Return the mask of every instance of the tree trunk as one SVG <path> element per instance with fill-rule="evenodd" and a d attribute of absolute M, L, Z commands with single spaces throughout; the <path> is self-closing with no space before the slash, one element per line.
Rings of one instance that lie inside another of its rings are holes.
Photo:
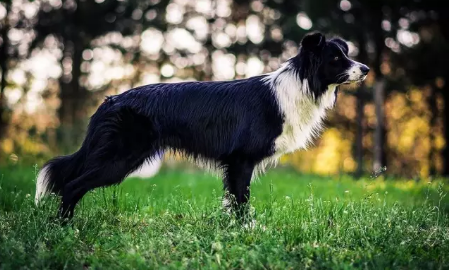
<path fill-rule="evenodd" d="M 216 20 L 216 8 L 217 2 L 216 0 L 212 0 L 211 3 L 212 8 L 211 9 L 210 18 L 206 21 L 208 22 L 209 34 L 204 46 L 207 50 L 208 54 L 206 60 L 204 64 L 204 68 L 200 76 L 201 76 L 200 80 L 208 80 L 206 81 L 212 80 L 213 74 L 213 60 L 212 53 L 214 52 L 215 48 L 213 45 L 212 41 L 213 25 L 215 24 Z"/>
<path fill-rule="evenodd" d="M 436 94 L 435 90 L 434 85 L 432 85 L 430 94 L 427 100 L 430 113 L 429 130 L 429 134 L 430 146 L 428 158 L 429 166 L 429 176 L 433 176 L 437 174 L 437 171 L 435 161 L 435 156 L 436 152 L 435 145 L 436 122 L 438 117 L 438 111 Z"/>
<path fill-rule="evenodd" d="M 374 87 L 374 91 L 373 93 L 374 97 L 376 120 L 376 124 L 374 134 L 374 156 L 373 167 L 374 171 L 377 171 L 385 165 L 384 156 L 385 156 L 384 151 L 384 143 L 385 145 L 384 136 L 385 132 L 384 121 L 384 107 L 385 83 L 385 79 L 382 77 L 376 79 Z"/>
<path fill-rule="evenodd" d="M 448 118 L 449 112 L 449 84 L 448 86 L 449 81 L 446 81 L 445 87 L 443 88 L 441 92 L 443 96 L 444 103 L 443 120 L 444 130 L 444 134 L 445 146 L 442 152 L 443 162 L 443 176 L 449 177 L 449 116 Z"/>
<path fill-rule="evenodd" d="M 86 109 L 84 105 L 87 101 L 88 93 L 79 83 L 81 74 L 82 54 L 84 48 L 80 42 L 65 41 L 65 45 L 67 49 L 64 56 L 72 59 L 72 65 L 71 78 L 69 79 L 63 76 L 60 80 L 60 107 L 58 111 L 58 114 L 60 122 L 61 138 L 63 151 L 72 151 L 74 147 L 78 146 L 81 141 L 84 120 L 86 116 Z"/>
<path fill-rule="evenodd" d="M 61 66 L 64 70 L 64 58 L 71 60 L 71 67 L 70 74 L 65 73 L 59 80 L 60 94 L 60 107 L 58 111 L 58 115 L 60 123 L 60 135 L 59 139 L 62 144 L 60 149 L 64 152 L 70 152 L 76 149 L 81 142 L 83 131 L 85 127 L 84 122 L 86 118 L 86 109 L 89 102 L 88 96 L 89 92 L 85 88 L 80 85 L 81 69 L 81 65 L 83 61 L 82 54 L 85 48 L 90 45 L 90 40 L 79 26 L 83 16 L 81 9 L 81 0 L 76 0 L 76 7 L 74 10 L 70 9 L 64 9 L 64 15 L 67 22 L 60 34 L 61 34 L 63 42 L 63 56 L 61 60 Z"/>
<path fill-rule="evenodd" d="M 0 47 L 0 66 L 1 70 L 0 93 L 0 139 L 5 135 L 5 132 L 9 122 L 9 117 L 7 113 L 5 91 L 7 84 L 8 62 L 9 59 L 8 54 L 8 48 L 9 44 L 8 33 L 9 29 L 8 16 L 10 8 L 10 4 L 5 2 L 6 8 L 6 15 L 3 22 L 0 32 L 2 43 Z"/>
<path fill-rule="evenodd" d="M 383 17 L 382 7 L 377 1 L 373 8 L 373 18 L 372 22 L 377 26 L 372 28 L 374 28 L 373 35 L 375 47 L 375 55 L 373 63 L 373 67 L 375 75 L 375 79 L 373 96 L 374 100 L 376 119 L 376 124 L 374 134 L 374 151 L 373 170 L 377 171 L 386 165 L 386 134 L 384 116 L 385 88 L 386 82 L 381 70 L 382 58 L 385 46 L 384 39 L 384 35 L 380 27 Z"/>
<path fill-rule="evenodd" d="M 357 167 L 355 175 L 356 178 L 360 178 L 363 173 L 363 140 L 363 131 L 364 107 L 364 103 L 365 85 L 362 85 L 358 91 L 356 95 L 357 100 L 356 115 L 356 124 L 357 128 L 356 132 L 355 149 L 355 156 L 357 164 Z"/>

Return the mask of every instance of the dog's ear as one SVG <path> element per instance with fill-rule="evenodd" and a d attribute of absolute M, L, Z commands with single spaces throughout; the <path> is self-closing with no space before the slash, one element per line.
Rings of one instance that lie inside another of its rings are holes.
<path fill-rule="evenodd" d="M 348 45 L 343 39 L 339 38 L 334 38 L 330 41 L 336 43 L 342 50 L 345 54 L 346 55 L 348 55 L 348 50 L 349 52 Z"/>
<path fill-rule="evenodd" d="M 309 34 L 304 37 L 301 42 L 301 46 L 306 50 L 314 52 L 317 52 L 321 50 L 325 45 L 326 41 L 325 36 L 320 33 L 312 33 L 314 34 Z"/>

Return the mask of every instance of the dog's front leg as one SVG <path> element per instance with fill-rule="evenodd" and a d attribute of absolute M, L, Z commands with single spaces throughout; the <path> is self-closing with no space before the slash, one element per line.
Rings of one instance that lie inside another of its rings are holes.
<path fill-rule="evenodd" d="M 224 184 L 225 196 L 223 202 L 224 206 L 234 211 L 239 218 L 244 217 L 247 212 L 249 208 L 250 190 L 250 184 L 254 169 L 255 163 L 250 160 L 245 158 L 237 157 L 225 163 L 224 180 L 223 178 Z"/>

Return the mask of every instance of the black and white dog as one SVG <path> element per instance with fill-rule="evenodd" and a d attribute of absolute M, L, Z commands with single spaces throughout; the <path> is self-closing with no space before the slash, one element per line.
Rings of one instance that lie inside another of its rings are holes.
<path fill-rule="evenodd" d="M 86 137 L 80 149 L 74 154 L 55 158 L 46 163 L 40 172 L 37 180 L 36 203 L 47 193 L 53 192 L 63 197 L 60 209 L 61 217 L 72 217 L 75 206 L 84 195 L 92 189 L 118 184 L 129 174 L 165 150 L 171 150 L 183 153 L 188 157 L 214 164 L 223 171 L 223 181 L 226 194 L 230 194 L 228 202 L 232 209 L 239 209 L 248 202 L 250 194 L 249 188 L 252 177 L 257 169 L 287 153 L 306 147 L 320 131 L 327 110 L 335 105 L 339 85 L 364 80 L 369 70 L 367 66 L 349 59 L 347 43 L 339 38 L 327 40 L 320 32 L 303 37 L 298 55 L 290 59 L 279 69 L 272 73 L 234 81 L 165 83 L 142 86 L 106 99 L 91 118 Z"/>

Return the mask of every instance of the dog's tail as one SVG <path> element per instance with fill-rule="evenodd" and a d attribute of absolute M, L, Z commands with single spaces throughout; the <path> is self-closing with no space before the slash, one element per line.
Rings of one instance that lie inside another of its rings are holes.
<path fill-rule="evenodd" d="M 80 176 L 81 176 L 85 168 L 86 158 L 88 155 L 88 150 L 90 145 L 95 144 L 92 140 L 98 128 L 102 124 L 106 114 L 114 103 L 114 98 L 108 96 L 103 103 L 98 109 L 96 113 L 92 116 L 88 128 L 87 135 L 80 149 L 76 152 L 70 155 L 57 157 L 47 162 L 40 171 L 37 178 L 36 185 L 35 203 L 37 205 L 46 194 L 53 193 L 60 196 L 66 184 Z"/>
<path fill-rule="evenodd" d="M 49 193 L 54 193 L 60 196 L 64 187 L 67 182 L 74 179 L 81 174 L 82 170 L 84 166 L 84 147 L 80 147 L 82 148 L 75 153 L 70 155 L 57 157 L 47 162 L 40 171 L 37 178 L 36 184 L 36 188 L 35 201 L 36 205 L 41 201 L 42 197 Z"/>

